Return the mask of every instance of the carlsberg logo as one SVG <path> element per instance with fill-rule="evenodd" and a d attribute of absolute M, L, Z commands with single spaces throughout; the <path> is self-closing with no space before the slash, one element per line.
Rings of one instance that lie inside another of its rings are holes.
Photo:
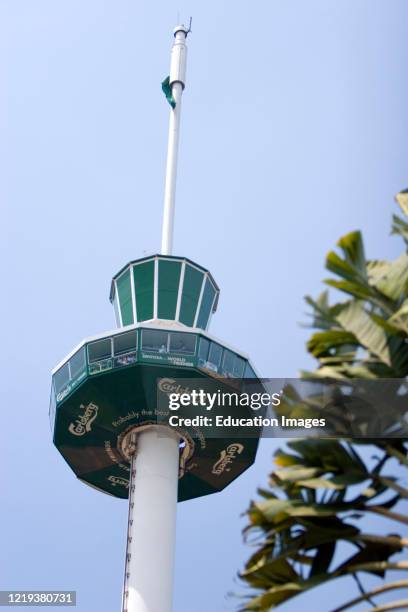
<path fill-rule="evenodd" d="M 236 457 L 237 455 L 241 454 L 244 448 L 243 444 L 235 443 L 228 446 L 227 449 L 221 451 L 220 458 L 214 465 L 212 469 L 212 473 L 216 475 L 221 475 L 225 471 L 229 472 L 231 468 L 228 467 Z"/>
<path fill-rule="evenodd" d="M 112 475 L 107 478 L 110 483 L 111 481 L 112 486 L 123 486 L 127 488 L 129 487 L 129 480 L 124 478 L 118 477 Z"/>
<path fill-rule="evenodd" d="M 158 381 L 158 386 L 160 391 L 167 394 L 176 392 L 177 393 L 187 393 L 190 391 L 188 387 L 183 387 L 179 384 L 173 379 L 169 378 L 163 378 Z"/>
<path fill-rule="evenodd" d="M 70 433 L 76 436 L 82 436 L 91 430 L 91 426 L 96 417 L 98 413 L 98 406 L 91 402 L 85 406 L 82 403 L 79 408 L 85 412 L 77 418 L 74 423 L 70 424 L 68 429 Z"/>

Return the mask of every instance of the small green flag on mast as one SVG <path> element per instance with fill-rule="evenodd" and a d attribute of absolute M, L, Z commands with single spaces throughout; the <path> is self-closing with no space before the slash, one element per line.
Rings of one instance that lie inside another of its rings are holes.
<path fill-rule="evenodd" d="M 165 95 L 167 100 L 173 109 L 175 108 L 176 104 L 172 94 L 172 89 L 170 83 L 170 77 L 168 76 L 162 83 L 162 89 Z"/>

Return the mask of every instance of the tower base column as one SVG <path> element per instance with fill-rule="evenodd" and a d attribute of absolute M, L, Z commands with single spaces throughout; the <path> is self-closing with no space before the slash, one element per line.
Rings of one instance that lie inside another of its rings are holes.
<path fill-rule="evenodd" d="M 129 487 L 129 503 L 128 534 L 122 612 L 171 612 L 172 604 L 177 498 L 179 466 L 179 437 L 171 431 L 152 426 L 152 428 L 137 434 L 136 449 L 131 461 L 131 473 Z"/>

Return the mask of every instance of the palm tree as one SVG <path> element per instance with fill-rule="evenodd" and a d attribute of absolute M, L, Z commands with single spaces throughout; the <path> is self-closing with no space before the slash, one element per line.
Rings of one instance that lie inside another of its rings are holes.
<path fill-rule="evenodd" d="M 311 439 L 293 440 L 275 453 L 275 468 L 270 476 L 269 488 L 257 491 L 261 499 L 252 502 L 247 512 L 249 523 L 244 536 L 257 547 L 239 576 L 251 587 L 251 596 L 247 598 L 243 610 L 267 611 L 311 589 L 348 575 L 355 580 L 359 592 L 353 600 L 333 606 L 333 612 L 339 612 L 368 601 L 374 611 L 408 608 L 408 599 L 397 600 L 383 606 L 374 602 L 374 597 L 390 591 L 408 588 L 408 561 L 403 552 L 408 546 L 408 539 L 400 535 L 407 532 L 408 516 L 400 511 L 401 501 L 408 499 L 408 490 L 400 483 L 408 464 L 408 455 L 405 438 L 371 439 Z M 313 333 L 306 348 L 319 362 L 314 372 L 302 372 L 300 376 L 315 380 L 332 379 L 343 381 L 391 379 L 406 379 L 408 375 L 408 253 L 404 253 L 394 261 L 366 260 L 361 232 L 355 230 L 338 241 L 339 253 L 332 251 L 327 255 L 326 268 L 336 276 L 324 282 L 347 296 L 346 300 L 330 305 L 327 289 L 315 301 L 307 295 L 306 301 L 311 308 Z M 385 535 L 378 522 L 378 533 L 364 532 L 365 518 L 371 515 L 387 518 L 395 523 L 395 532 Z M 408 246 L 408 222 L 394 214 L 391 232 L 402 237 Z M 287 414 L 299 409 L 299 397 L 291 391 L 279 410 Z M 366 591 L 362 583 L 367 572 L 383 580 L 378 586 Z M 408 189 L 396 195 L 396 199 L 404 215 L 408 218 Z M 387 407 L 383 410 L 385 430 L 393 418 Z M 390 570 L 399 570 L 398 579 L 388 582 L 384 581 Z M 369 449 L 374 450 L 374 457 L 369 455 Z"/>

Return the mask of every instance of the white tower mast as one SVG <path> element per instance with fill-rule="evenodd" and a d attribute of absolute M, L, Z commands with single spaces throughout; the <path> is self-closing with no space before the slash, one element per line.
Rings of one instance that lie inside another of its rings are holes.
<path fill-rule="evenodd" d="M 129 487 L 129 503 L 127 543 L 124 588 L 122 603 L 122 612 L 171 612 L 172 606 L 177 501 L 179 466 L 179 438 L 169 428 L 151 425 L 141 432 L 135 431 L 129 435 L 127 452 L 131 455 L 131 473 Z"/>
<path fill-rule="evenodd" d="M 126 451 L 130 459 L 128 532 L 122 612 L 171 612 L 172 606 L 179 463 L 179 437 L 168 428 L 152 425 L 142 430 L 131 432 L 126 441 Z M 187 47 L 185 43 L 189 28 L 179 24 L 174 31 L 175 41 L 172 49 L 169 85 L 175 105 L 170 111 L 162 238 L 162 254 L 169 255 L 172 251 L 178 147 L 182 91 L 185 85 Z"/>
<path fill-rule="evenodd" d="M 186 65 L 187 55 L 186 37 L 190 30 L 183 25 L 178 25 L 174 31 L 175 41 L 172 50 L 171 55 L 170 78 L 169 82 L 175 106 L 170 111 L 168 146 L 165 187 L 162 238 L 162 254 L 167 255 L 171 255 L 172 251 L 175 203 L 178 149 L 182 93 L 185 86 Z"/>

